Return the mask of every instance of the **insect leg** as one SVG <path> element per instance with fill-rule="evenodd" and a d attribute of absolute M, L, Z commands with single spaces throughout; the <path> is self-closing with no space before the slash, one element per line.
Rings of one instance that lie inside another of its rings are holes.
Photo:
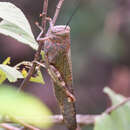
<path fill-rule="evenodd" d="M 53 81 L 59 85 L 57 86 L 64 88 L 65 91 L 67 96 L 68 96 L 68 101 L 71 102 L 75 102 L 75 100 L 76 100 L 74 95 L 70 92 L 69 91 L 65 86 L 65 82 L 61 79 L 61 76 L 58 70 L 53 66 L 46 63 L 46 64 L 41 63 L 37 61 L 34 61 L 34 62 L 43 67 L 46 68 Z M 47 58 L 46 61 L 48 61 Z"/>

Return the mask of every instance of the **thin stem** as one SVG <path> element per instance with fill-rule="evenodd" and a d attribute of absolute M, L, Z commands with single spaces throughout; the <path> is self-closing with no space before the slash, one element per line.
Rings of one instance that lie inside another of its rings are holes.
<path fill-rule="evenodd" d="M 1 127 L 6 129 L 7 130 L 19 130 L 21 129 L 10 125 L 6 123 L 1 123 L 0 125 Z"/>
<path fill-rule="evenodd" d="M 53 25 L 54 25 L 56 21 L 60 11 L 62 5 L 64 1 L 65 0 L 59 0 L 58 4 L 57 4 L 55 13 L 53 19 Z"/>
<path fill-rule="evenodd" d="M 95 119 L 99 116 L 101 115 L 86 115 L 78 114 L 76 115 L 77 123 L 77 124 L 82 126 L 83 125 L 94 125 L 95 121 Z M 64 123 L 63 120 L 63 116 L 61 115 L 53 115 L 48 117 L 52 122 L 54 124 L 63 124 Z M 19 123 L 20 124 L 25 126 L 23 127 L 26 127 L 30 129 L 31 130 L 39 130 L 39 128 L 36 128 L 30 125 L 25 123 L 26 122 L 22 122 L 21 120 L 16 119 Z M 18 130 L 20 129 L 13 126 L 9 125 L 11 124 L 5 123 L 0 123 L 0 126 L 6 128 L 6 127 L 10 128 L 13 127 L 17 129 L 11 129 L 14 130 Z M 4 122 L 11 122 L 11 120 L 7 119 L 9 120 L 4 120 Z M 43 122 L 44 124 L 44 121 Z"/>
<path fill-rule="evenodd" d="M 42 23 L 43 35 L 42 35 L 44 38 L 45 34 L 46 26 L 46 22 L 47 20 L 46 19 L 48 6 L 48 0 L 44 0 L 43 10 L 42 14 L 44 14 L 42 17 Z"/>
<path fill-rule="evenodd" d="M 19 123 L 25 127 L 30 129 L 31 130 L 40 130 L 40 129 L 33 126 L 22 121 L 16 118 L 16 119 Z"/>
<path fill-rule="evenodd" d="M 87 115 L 77 114 L 76 116 L 77 124 L 80 125 L 93 125 L 95 122 L 96 117 L 100 116 L 98 115 Z M 50 116 L 50 118 L 54 124 L 63 124 L 63 116 L 61 115 L 53 115 L 55 116 Z"/>
<path fill-rule="evenodd" d="M 35 70 L 37 64 L 34 62 L 33 61 L 33 65 L 32 65 L 26 78 L 24 79 L 19 88 L 19 91 L 24 89 L 27 83 L 31 77 Z M 42 15 L 43 14 L 44 14 L 42 18 L 42 26 L 43 32 L 42 36 L 44 37 L 45 35 L 46 23 L 46 19 L 48 4 L 48 0 L 44 0 L 43 9 Z M 45 42 L 39 42 L 39 46 L 34 58 L 35 61 L 39 61 L 40 54 L 42 49 L 42 47 L 44 43 Z"/>
<path fill-rule="evenodd" d="M 126 98 L 125 100 L 120 103 L 110 107 L 107 109 L 106 110 L 104 113 L 109 114 L 113 111 L 117 109 L 125 104 L 130 101 L 130 97 Z"/>

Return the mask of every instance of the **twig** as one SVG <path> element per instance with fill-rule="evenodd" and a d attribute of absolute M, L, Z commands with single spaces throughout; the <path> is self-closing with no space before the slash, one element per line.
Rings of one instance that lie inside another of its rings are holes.
<path fill-rule="evenodd" d="M 103 114 L 96 115 L 87 115 L 77 114 L 77 116 L 76 114 L 77 124 L 82 125 L 93 125 L 95 122 L 95 118 L 102 115 Z M 125 100 L 118 104 L 108 108 L 108 110 L 107 108 L 105 112 L 102 113 L 105 114 L 103 113 L 108 114 L 109 114 L 113 111 L 117 109 L 125 104 L 130 101 L 130 97 L 126 98 Z M 52 119 L 53 123 L 58 124 L 59 124 L 63 123 L 63 119 L 62 115 L 56 115 L 49 117 Z"/>
<path fill-rule="evenodd" d="M 40 130 L 40 129 L 33 126 L 22 121 L 16 118 L 16 119 L 19 123 L 25 127 L 30 129 L 31 130 Z"/>
<path fill-rule="evenodd" d="M 101 116 L 99 115 L 86 115 L 78 114 L 76 115 L 77 123 L 77 124 L 82 126 L 83 125 L 93 125 L 95 122 L 96 117 Z M 61 115 L 53 115 L 49 117 L 53 124 L 63 124 L 63 116 Z M 20 120 L 16 119 L 19 123 L 20 124 L 25 126 L 23 127 L 26 127 L 30 129 L 31 130 L 40 130 L 40 129 L 30 125 Z M 9 130 L 20 130 L 20 129 L 10 125 L 7 123 L 1 123 L 0 126 Z M 12 120 L 9 121 L 9 119 L 6 121 L 7 120 L 3 120 L 6 122 L 12 122 L 10 121 Z"/>
<path fill-rule="evenodd" d="M 77 122 L 77 124 L 82 125 L 93 125 L 95 122 L 95 118 L 99 116 L 100 115 L 85 115 L 77 114 L 76 116 Z M 55 115 L 53 116 L 52 116 L 49 118 L 53 120 L 51 121 L 55 124 L 62 124 L 63 122 L 63 116 L 61 115 Z"/>
<path fill-rule="evenodd" d="M 129 97 L 125 99 L 123 99 L 125 100 L 120 103 L 116 105 L 112 106 L 107 109 L 106 110 L 104 113 L 109 114 L 113 111 L 124 105 L 126 103 L 130 101 L 130 97 Z"/>
<path fill-rule="evenodd" d="M 80 125 L 94 125 L 95 121 L 95 119 L 99 116 L 103 115 L 105 112 L 105 114 L 109 114 L 113 111 L 124 105 L 126 103 L 130 101 L 130 97 L 128 98 L 127 98 L 123 101 L 120 103 L 107 109 L 106 110 L 106 111 L 101 114 L 97 115 L 87 115 L 77 114 L 76 116 L 77 124 Z M 52 121 L 52 123 L 57 124 L 63 124 L 63 116 L 61 115 L 54 115 L 49 117 Z M 16 129 L 9 129 L 9 128 L 13 127 L 5 123 L 1 123 L 0 126 L 5 128 L 6 127 L 10 130 L 19 130 L 18 128 Z M 28 125 L 30 129 L 30 126 L 31 125 L 26 124 L 22 122 L 22 124 L 26 127 L 28 127 Z M 35 130 L 39 129 L 38 128 L 34 129 L 34 128 L 32 125 L 31 127 Z M 10 120 L 6 121 L 9 122 L 9 121 Z M 21 121 L 20 122 L 21 124 Z"/>
<path fill-rule="evenodd" d="M 54 16 L 52 22 L 53 25 L 55 25 L 57 19 L 62 5 L 64 1 L 65 0 L 59 0 L 58 4 L 57 4 Z M 51 28 L 50 26 L 47 32 L 47 34 L 50 32 Z"/>
<path fill-rule="evenodd" d="M 44 38 L 45 34 L 46 24 L 46 19 L 48 4 L 48 0 L 44 0 L 43 9 L 43 14 L 44 14 L 42 18 L 42 25 L 43 31 L 42 35 Z M 33 61 L 33 65 L 32 65 L 26 78 L 24 79 L 19 88 L 19 91 L 24 89 L 26 84 L 29 80 L 34 72 L 36 67 L 36 63 L 34 62 Z M 42 48 L 42 44 L 43 46 L 44 42 L 39 42 L 39 46 L 37 52 L 36 52 L 34 60 L 37 61 L 39 60 L 40 55 Z"/>
<path fill-rule="evenodd" d="M 0 126 L 6 129 L 7 130 L 19 130 L 21 129 L 10 125 L 6 123 L 1 123 Z"/>
<path fill-rule="evenodd" d="M 95 123 L 95 119 L 99 116 L 101 116 L 101 114 L 97 115 L 89 115 L 85 114 L 87 115 L 83 114 L 85 115 L 79 114 L 76 115 L 77 123 L 77 124 L 82 126 L 83 125 L 93 125 Z M 61 115 L 53 115 L 48 117 L 52 122 L 54 124 L 63 124 L 63 116 Z M 31 130 L 39 130 L 39 128 L 37 128 L 20 120 L 16 118 L 17 122 L 20 122 L 18 123 L 25 127 L 29 128 Z M 7 123 L 1 123 L 0 122 L 0 126 L 8 126 L 6 127 L 12 126 L 8 124 L 8 122 L 13 122 L 9 119 L 6 120 L 6 119 L 3 121 Z M 18 130 L 20 129 L 15 129 Z M 12 127 L 14 127 L 13 125 Z M 15 130 L 14 128 L 13 130 Z"/>
<path fill-rule="evenodd" d="M 48 6 L 48 0 L 44 0 L 44 2 L 42 14 L 44 14 L 42 17 L 42 27 L 44 35 L 45 35 L 46 23 L 46 19 Z"/>
<path fill-rule="evenodd" d="M 60 11 L 62 5 L 64 1 L 65 0 L 59 0 L 58 4 L 57 4 L 55 13 L 53 19 L 53 25 L 54 25 L 56 21 Z"/>

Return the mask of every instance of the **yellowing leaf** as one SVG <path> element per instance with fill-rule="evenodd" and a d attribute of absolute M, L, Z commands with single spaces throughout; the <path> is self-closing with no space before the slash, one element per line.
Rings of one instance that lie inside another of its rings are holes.
<path fill-rule="evenodd" d="M 46 84 L 45 83 L 43 79 L 43 77 L 40 70 L 41 69 L 37 70 L 37 76 L 35 77 L 31 77 L 30 81 L 38 83 Z"/>
<path fill-rule="evenodd" d="M 26 78 L 26 77 L 28 74 L 30 67 L 31 69 L 32 64 L 33 63 L 28 61 L 24 61 L 20 63 L 15 66 L 16 69 L 21 72 L 24 78 Z M 44 84 L 45 83 L 41 72 L 39 67 L 36 67 L 34 74 L 32 76 L 29 81 L 33 82 L 40 83 Z"/>
<path fill-rule="evenodd" d="M 1 69 L 0 71 L 0 84 L 2 84 L 6 79 L 6 75 Z"/>
<path fill-rule="evenodd" d="M 23 67 L 22 74 L 24 78 L 27 76 L 27 72 Z"/>
<path fill-rule="evenodd" d="M 10 64 L 10 62 L 11 58 L 9 57 L 8 56 L 2 64 L 6 64 L 4 65 Z"/>

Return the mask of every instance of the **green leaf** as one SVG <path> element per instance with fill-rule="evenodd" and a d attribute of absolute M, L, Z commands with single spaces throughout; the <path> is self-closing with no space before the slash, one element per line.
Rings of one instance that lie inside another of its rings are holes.
<path fill-rule="evenodd" d="M 118 126 L 115 126 L 119 124 L 113 124 L 116 122 L 112 121 L 112 120 L 111 116 L 107 115 L 108 114 L 104 114 L 96 118 L 95 127 L 94 125 L 94 130 L 118 130 Z M 120 129 L 123 130 L 125 129 Z"/>
<path fill-rule="evenodd" d="M 6 80 L 6 76 L 5 71 L 4 73 L 1 69 L 0 71 L 0 84 L 1 84 Z M 3 61 L 2 65 L 3 64 L 4 64 L 7 65 L 5 64 L 10 64 L 10 59 L 12 58 L 8 57 Z"/>
<path fill-rule="evenodd" d="M 10 64 L 10 62 L 11 58 L 9 57 L 7 57 L 3 62 L 2 64 L 6 64 L 4 65 Z"/>
<path fill-rule="evenodd" d="M 28 61 L 23 61 L 21 62 L 16 65 L 15 66 L 16 69 L 22 74 L 24 78 L 26 78 L 30 69 L 32 65 L 32 62 Z M 40 83 L 44 84 L 45 83 L 40 69 L 38 66 L 35 68 L 35 71 L 33 75 L 31 77 L 29 81 L 33 82 Z"/>
<path fill-rule="evenodd" d="M 103 114 L 100 116 L 96 118 L 96 122 L 95 125 L 94 130 L 129 130 L 130 128 L 130 102 L 127 103 L 122 106 L 121 106 L 115 110 L 110 114 L 109 115 L 107 114 Z M 112 105 L 114 105 L 118 104 L 123 101 L 124 101 L 125 97 L 121 96 L 123 95 L 117 94 L 114 92 L 109 88 L 105 88 L 104 91 L 110 98 L 112 102 Z"/>
<path fill-rule="evenodd" d="M 14 24 L 20 27 L 21 28 L 31 36 L 33 37 L 33 35 L 28 21 L 25 16 L 21 10 L 11 3 L 7 2 L 0 2 L 0 17 L 5 20 L 9 21 Z"/>
<path fill-rule="evenodd" d="M 3 72 L 0 68 L 0 84 L 1 84 L 6 80 L 6 76 L 5 72 Z"/>
<path fill-rule="evenodd" d="M 5 77 L 6 74 L 6 76 L 10 82 L 16 82 L 18 78 L 23 78 L 22 74 L 13 67 L 7 66 L 9 65 L 0 64 L 0 68 L 1 72 L 0 70 L 0 76 L 2 76 L 3 75 L 3 80 Z M 3 73 L 4 72 L 5 75 L 4 76 Z M 1 80 L 1 79 L 0 78 L 0 80 Z"/>
<path fill-rule="evenodd" d="M 14 5 L 8 2 L 0 2 L 0 19 L 1 17 L 4 21 L 1 22 L 0 27 L 0 33 L 11 36 L 12 37 L 18 40 L 23 43 L 25 43 L 32 47 L 33 49 L 37 49 L 38 45 L 38 43 L 36 42 L 32 32 L 31 29 L 30 25 L 28 21 L 22 11 Z"/>
<path fill-rule="evenodd" d="M 40 70 L 41 69 L 37 70 L 37 76 L 35 77 L 31 77 L 29 81 L 39 83 L 45 84 L 44 79 L 43 81 L 43 77 Z"/>
<path fill-rule="evenodd" d="M 37 68 L 35 74 L 36 72 L 35 76 L 32 76 L 29 81 L 33 82 L 40 83 L 44 84 L 45 83 L 43 77 L 41 73 L 40 68 Z M 28 74 L 28 73 L 25 68 L 24 68 L 21 73 L 22 73 L 23 77 L 26 78 Z"/>
<path fill-rule="evenodd" d="M 30 35 L 20 28 L 14 24 L 11 23 L 7 21 L 3 20 L 4 21 L 0 22 L 0 33 L 2 33 L 3 34 L 11 37 L 14 38 L 19 41 L 30 46 L 31 47 L 36 50 L 38 48 L 38 44 L 36 42 L 31 36 L 30 38 Z"/>
<path fill-rule="evenodd" d="M 46 128 L 50 126 L 51 125 L 51 121 L 49 117 L 47 117 L 51 115 L 51 114 L 50 110 L 42 103 L 36 98 L 28 94 L 21 92 L 18 93 L 17 90 L 10 87 L 4 86 L 0 86 L 0 115 L 2 115 L 4 120 L 4 117 L 8 117 L 12 122 L 21 123 L 23 122 L 29 124 L 33 125 L 37 127 L 41 127 Z"/>

